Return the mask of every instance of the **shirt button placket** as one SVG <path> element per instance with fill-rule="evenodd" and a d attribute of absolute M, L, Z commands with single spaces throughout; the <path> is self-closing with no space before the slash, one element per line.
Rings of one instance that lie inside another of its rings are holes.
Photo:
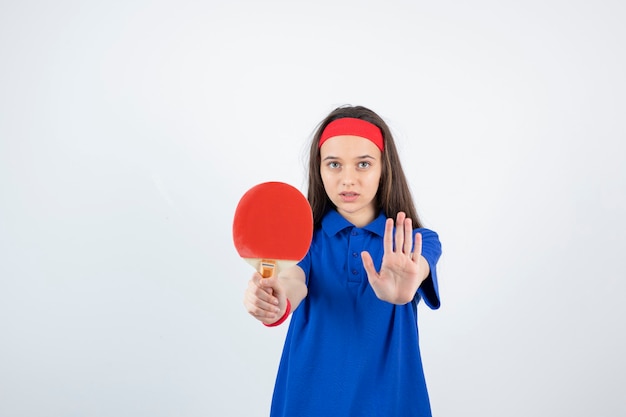
<path fill-rule="evenodd" d="M 359 255 L 362 249 L 363 243 L 363 232 L 353 228 L 350 233 L 348 253 L 349 253 L 348 262 L 348 280 L 352 282 L 362 282 L 362 263 Z"/>

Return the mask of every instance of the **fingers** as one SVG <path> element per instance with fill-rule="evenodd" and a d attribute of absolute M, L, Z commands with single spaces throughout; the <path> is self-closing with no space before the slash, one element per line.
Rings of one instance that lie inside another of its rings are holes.
<path fill-rule="evenodd" d="M 378 277 L 378 273 L 377 273 L 371 256 L 368 252 L 364 251 L 362 252 L 361 253 L 361 257 L 363 264 L 365 270 L 367 275 L 370 280 L 374 279 Z"/>
<path fill-rule="evenodd" d="M 395 244 L 395 251 L 400 252 L 408 256 L 411 256 L 411 252 L 413 248 L 413 236 L 412 220 L 406 217 L 405 212 L 399 212 L 396 217 L 394 242 Z M 385 235 L 385 239 L 389 239 L 390 243 L 392 241 L 391 234 L 392 236 L 393 223 L 393 219 L 388 219 L 386 224 Z M 387 245 L 384 250 L 394 251 L 394 249 Z"/>
<path fill-rule="evenodd" d="M 383 245 L 384 253 L 392 253 L 394 249 L 393 234 L 393 219 L 387 218 L 385 225 L 385 230 L 383 240 Z"/>
<path fill-rule="evenodd" d="M 410 257 L 413 246 L 413 235 L 412 221 L 410 218 L 406 218 L 403 220 L 404 236 L 404 240 L 403 253 Z"/>
<path fill-rule="evenodd" d="M 403 252 L 404 240 L 404 233 L 403 222 L 406 216 L 404 212 L 399 212 L 396 217 L 395 232 L 395 250 Z"/>
<path fill-rule="evenodd" d="M 414 262 L 416 263 L 420 260 L 422 249 L 422 237 L 421 233 L 416 233 L 415 235 L 415 239 L 413 252 L 411 256 Z"/>
<path fill-rule="evenodd" d="M 277 285 L 276 278 L 262 278 L 259 273 L 255 273 L 250 280 L 246 289 L 243 302 L 249 314 L 262 321 L 265 319 L 276 319 L 280 311 L 278 298 L 274 294 L 274 287 Z"/>

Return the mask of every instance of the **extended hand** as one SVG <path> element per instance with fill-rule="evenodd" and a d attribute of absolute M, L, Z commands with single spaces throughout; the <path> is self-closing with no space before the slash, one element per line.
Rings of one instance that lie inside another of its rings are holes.
<path fill-rule="evenodd" d="M 280 317 L 286 306 L 286 299 L 278 278 L 275 276 L 268 278 L 262 278 L 258 272 L 255 272 L 249 282 L 245 293 L 243 302 L 249 314 L 265 324 L 273 323 Z"/>
<path fill-rule="evenodd" d="M 386 222 L 384 237 L 384 252 L 380 272 L 376 272 L 371 255 L 365 251 L 360 254 L 371 286 L 379 299 L 395 304 L 405 304 L 412 301 L 420 285 L 429 274 L 429 267 L 427 261 L 421 256 L 422 244 L 421 234 L 416 234 L 413 243 L 413 231 L 411 219 L 407 218 L 405 212 L 398 212 L 396 220 L 395 238 L 393 231 L 393 219 L 389 218 Z"/>

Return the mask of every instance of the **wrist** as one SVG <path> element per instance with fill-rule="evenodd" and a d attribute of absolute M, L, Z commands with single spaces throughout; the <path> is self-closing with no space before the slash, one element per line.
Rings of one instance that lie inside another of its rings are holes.
<path fill-rule="evenodd" d="M 290 299 L 286 299 L 286 306 L 285 311 L 282 317 L 275 322 L 270 324 L 263 323 L 267 327 L 274 327 L 278 326 L 284 322 L 288 317 L 291 311 L 291 304 L 289 300 Z"/>

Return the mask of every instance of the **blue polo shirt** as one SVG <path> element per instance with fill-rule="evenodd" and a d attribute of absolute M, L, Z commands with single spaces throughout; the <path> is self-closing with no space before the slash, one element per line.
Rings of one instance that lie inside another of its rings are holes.
<path fill-rule="evenodd" d="M 430 408 L 419 348 L 417 321 L 417 304 L 421 298 L 434 310 L 440 306 L 437 282 L 436 264 L 441 254 L 441 247 L 437 234 L 427 229 L 416 229 L 424 237 L 422 254 L 428 261 L 431 273 L 419 289 L 413 302 L 403 305 L 395 305 L 379 300 L 370 286 L 360 256 L 361 251 L 366 250 L 372 255 L 376 269 L 380 270 L 383 254 L 383 239 L 386 217 L 383 213 L 365 227 L 357 228 L 332 209 L 327 213 L 316 231 L 308 254 L 299 264 L 306 274 L 308 294 L 292 315 L 278 372 L 272 403 L 271 415 L 275 417 L 372 416 L 431 416 Z"/>

